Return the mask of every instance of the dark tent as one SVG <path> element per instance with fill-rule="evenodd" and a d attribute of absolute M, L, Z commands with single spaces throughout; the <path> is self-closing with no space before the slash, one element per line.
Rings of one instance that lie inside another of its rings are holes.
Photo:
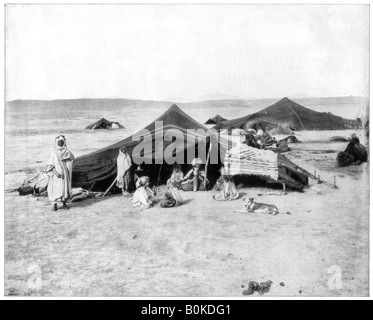
<path fill-rule="evenodd" d="M 204 123 L 207 125 L 215 125 L 223 121 L 228 121 L 228 120 L 224 118 L 219 115 L 214 116 L 216 117 L 211 118 L 206 122 Z"/>
<path fill-rule="evenodd" d="M 111 129 L 113 124 L 116 124 L 119 128 L 123 128 L 125 127 L 120 124 L 121 123 L 109 121 L 107 120 L 108 119 L 102 118 L 96 122 L 92 124 L 87 126 L 86 129 Z"/>
<path fill-rule="evenodd" d="M 171 166 L 165 164 L 162 169 L 159 164 L 155 165 L 154 160 L 163 155 L 165 160 L 176 156 L 176 153 L 165 153 L 165 149 L 174 142 L 166 140 L 166 131 L 172 132 L 173 129 L 180 130 L 183 134 L 184 139 L 183 150 L 177 150 L 184 154 L 184 163 L 191 163 L 192 159 L 187 159 L 187 139 L 196 141 L 202 137 L 198 133 L 194 134 L 187 131 L 192 129 L 196 130 L 201 129 L 206 133 L 208 129 L 183 112 L 178 106 L 174 105 L 156 120 L 143 129 L 151 133 L 152 139 L 152 148 L 151 152 L 141 155 L 147 160 L 154 164 L 145 164 L 144 167 L 150 169 L 147 175 L 152 176 L 156 175 L 162 170 L 162 177 L 166 172 L 171 171 Z M 89 187 L 94 183 L 98 184 L 104 187 L 111 183 L 115 179 L 117 167 L 116 161 L 119 149 L 124 146 L 127 148 L 130 155 L 136 146 L 140 144 L 141 130 L 140 132 L 105 148 L 84 156 L 77 158 L 73 167 L 73 187 Z M 156 121 L 163 121 L 163 150 L 160 150 L 156 144 L 156 134 L 160 132 L 156 130 Z M 204 143 L 196 143 L 191 147 L 194 148 L 198 145 L 199 149 L 194 151 L 196 156 L 201 152 L 208 148 Z M 167 137 L 167 140 L 171 140 L 171 137 Z M 138 137 L 135 141 L 134 137 Z"/>
<path fill-rule="evenodd" d="M 283 99 L 268 107 L 263 110 L 248 116 L 228 121 L 222 122 L 215 127 L 217 129 L 233 129 L 235 128 L 246 129 L 249 124 L 256 121 L 262 121 L 276 126 L 280 125 L 288 125 L 293 130 L 339 130 L 355 128 L 359 128 L 359 123 L 355 120 L 348 120 L 334 115 L 329 112 L 317 112 L 300 105 L 287 98 L 283 98 Z"/>
<path fill-rule="evenodd" d="M 209 150 L 210 138 L 203 142 L 201 141 L 201 133 L 187 131 L 191 129 L 197 130 L 201 129 L 207 132 L 206 128 L 185 113 L 175 105 L 169 109 L 155 121 L 143 129 L 151 133 L 152 147 L 148 153 L 143 152 L 142 156 L 144 160 L 150 160 L 149 164 L 142 164 L 144 174 L 148 175 L 153 183 L 157 181 L 157 177 L 161 177 L 161 182 L 166 182 L 171 174 L 172 166 L 167 164 L 167 160 L 181 154 L 184 161 L 181 169 L 186 173 L 195 154 L 199 156 L 203 154 L 206 156 L 203 160 L 207 160 L 207 151 Z M 119 149 L 125 145 L 130 155 L 133 155 L 133 149 L 141 143 L 140 138 L 144 134 L 142 129 L 140 132 L 121 141 L 112 145 L 87 155 L 78 157 L 74 163 L 73 170 L 73 187 L 91 188 L 94 183 L 96 189 L 102 190 L 106 188 L 112 183 L 116 176 L 117 170 L 117 165 L 116 161 Z M 297 167 L 297 166 L 284 157 L 278 160 L 281 181 L 276 183 L 284 182 L 289 187 L 294 189 L 301 190 L 308 185 L 308 179 Z M 167 151 L 169 145 L 173 143 L 172 134 L 172 129 L 177 129 L 183 133 L 184 144 L 174 152 Z M 217 164 L 209 164 L 208 177 L 213 185 L 219 176 L 219 172 L 221 161 Z M 156 121 L 163 121 L 163 149 L 158 147 L 156 137 L 160 132 L 156 125 Z M 222 149 L 224 154 L 229 147 L 224 141 L 220 140 L 218 147 Z M 155 160 L 160 159 L 161 155 L 165 159 L 162 164 L 155 164 Z M 186 141 L 191 139 L 196 143 L 187 145 Z M 195 151 L 190 155 L 191 148 Z M 273 184 L 277 181 L 271 181 Z M 266 181 L 265 177 L 261 177 Z"/>

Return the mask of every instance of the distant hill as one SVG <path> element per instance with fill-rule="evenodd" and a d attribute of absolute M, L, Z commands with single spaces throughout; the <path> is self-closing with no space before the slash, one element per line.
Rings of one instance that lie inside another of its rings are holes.
<path fill-rule="evenodd" d="M 217 92 L 216 92 L 201 96 L 194 100 L 201 101 L 206 101 L 223 100 L 243 100 L 241 97 L 233 95 L 225 94 Z"/>
<path fill-rule="evenodd" d="M 292 99 L 307 98 L 315 98 L 315 97 L 305 93 L 299 93 L 292 95 L 288 98 Z"/>
<path fill-rule="evenodd" d="M 175 101 L 159 101 L 128 99 L 68 99 L 66 100 L 16 100 L 7 102 L 7 111 L 18 112 L 29 112 L 38 113 L 53 112 L 57 115 L 64 117 L 68 116 L 69 112 L 90 111 L 103 111 L 107 112 L 122 111 L 126 109 L 130 109 L 165 108 L 170 107 Z M 235 99 L 229 99 L 225 100 L 213 100 L 193 102 L 178 102 L 177 104 L 186 111 L 190 108 L 197 109 L 195 108 L 211 109 L 210 116 L 214 116 L 219 113 L 224 109 L 225 117 L 229 117 L 232 109 L 232 114 L 230 118 L 245 116 L 259 111 L 279 101 L 281 99 L 253 99 L 249 100 Z M 309 108 L 314 108 L 318 111 L 329 111 L 336 114 L 344 115 L 345 110 L 350 110 L 348 118 L 355 118 L 358 114 L 359 110 L 366 113 L 369 108 L 369 97 L 345 96 L 347 97 L 309 98 L 303 98 L 291 99 L 295 102 Z M 239 114 L 235 113 L 234 109 L 239 110 Z M 341 112 L 336 111 L 341 110 Z"/>
<path fill-rule="evenodd" d="M 220 93 L 221 92 L 215 92 L 213 93 L 212 93 L 194 98 L 184 98 L 180 97 L 169 99 L 169 100 L 174 102 L 177 103 L 187 103 L 202 102 L 206 101 L 233 100 L 245 100 L 238 96 Z"/>

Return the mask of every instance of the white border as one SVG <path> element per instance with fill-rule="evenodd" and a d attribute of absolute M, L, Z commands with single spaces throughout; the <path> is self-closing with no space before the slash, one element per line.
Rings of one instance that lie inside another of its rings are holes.
<path fill-rule="evenodd" d="M 218 301 L 223 300 L 229 301 L 240 300 L 244 301 L 259 300 L 372 300 L 372 297 L 362 298 L 338 297 L 264 297 L 260 298 L 254 297 L 250 298 L 232 297 L 169 297 L 165 298 L 159 297 L 148 297 L 144 298 L 134 297 L 119 297 L 115 298 L 95 297 L 78 298 L 70 297 L 4 297 L 4 213 L 4 162 L 4 125 L 2 130 L 0 130 L 1 147 L 0 151 L 1 157 L 0 174 L 3 178 L 0 184 L 0 190 L 1 196 L 0 201 L 0 205 L 2 216 L 0 219 L 0 237 L 1 241 L 0 268 L 0 299 L 3 300 L 130 300 L 138 300 L 142 301 L 153 300 L 157 301 L 161 300 L 178 301 L 189 300 L 191 299 L 200 301 L 205 300 L 214 300 Z M 369 1 L 340 1 L 330 0 L 326 3 L 321 1 L 295 1 L 265 0 L 260 2 L 236 0 L 231 3 L 226 1 L 212 0 L 199 1 L 195 0 L 190 3 L 178 0 L 168 1 L 157 1 L 153 0 L 141 1 L 136 0 L 128 1 L 116 1 L 112 3 L 96 3 L 84 0 L 76 1 L 66 0 L 62 2 L 54 1 L 42 1 L 7 1 L 2 3 L 1 22 L 3 29 L 1 36 L 1 42 L 3 45 L 3 50 L 1 50 L 1 67 L 4 73 L 1 79 L 1 86 L 3 89 L 1 95 L 2 101 L 5 102 L 5 84 L 4 80 L 5 74 L 4 70 L 5 54 L 5 36 L 5 4 L 23 4 L 27 5 L 38 4 L 50 5 L 57 4 L 99 4 L 112 5 L 119 4 L 144 5 L 148 4 L 167 5 L 187 4 L 189 5 L 196 4 L 198 5 L 205 4 L 227 5 L 238 4 L 277 5 L 275 4 L 292 5 L 362 5 L 370 5 Z M 371 276 L 372 260 L 372 256 L 370 253 L 370 273 L 369 277 L 370 287 L 370 296 L 373 281 Z M 1 114 L 2 124 L 5 125 L 5 106 L 3 102 L 3 106 Z M 370 181 L 372 181 L 371 163 L 369 165 L 370 177 Z M 370 219 L 370 236 L 372 227 L 372 219 Z M 372 43 L 372 32 L 370 32 L 370 43 Z M 372 92 L 372 83 L 370 80 L 370 92 Z M 370 203 L 372 203 L 372 194 L 370 191 Z M 370 248 L 372 248 L 372 238 L 370 237 Z M 370 74 L 371 76 L 371 66 L 369 63 Z M 371 115 L 370 111 L 370 123 L 372 123 Z M 370 142 L 370 151 L 372 146 Z M 372 212 L 370 206 L 370 213 Z"/>

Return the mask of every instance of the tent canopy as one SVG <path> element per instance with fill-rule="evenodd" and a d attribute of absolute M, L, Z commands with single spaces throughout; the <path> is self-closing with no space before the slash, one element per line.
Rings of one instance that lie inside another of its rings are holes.
<path fill-rule="evenodd" d="M 215 129 L 229 129 L 238 128 L 245 129 L 252 123 L 256 121 L 261 121 L 269 123 L 273 126 L 286 125 L 293 130 L 339 130 L 348 129 L 355 125 L 359 127 L 358 121 L 344 119 L 334 115 L 329 112 L 317 112 L 300 105 L 287 98 L 284 98 L 263 110 L 248 116 L 228 121 L 222 122 L 216 125 Z M 269 130 L 274 129 L 269 126 Z"/>
<path fill-rule="evenodd" d="M 142 143 L 142 138 L 145 134 L 144 130 L 151 135 L 152 147 L 142 153 L 142 159 L 150 163 L 142 165 L 145 174 L 149 176 L 153 182 L 157 181 L 157 176 L 162 178 L 163 183 L 170 177 L 172 166 L 167 164 L 167 160 L 176 156 L 181 155 L 183 158 L 182 170 L 185 172 L 190 169 L 190 164 L 195 156 L 203 158 L 203 164 L 206 164 L 209 147 L 211 139 L 201 140 L 201 134 L 196 131 L 190 132 L 191 129 L 198 130 L 202 128 L 203 132 L 208 132 L 206 128 L 188 115 L 175 105 L 174 105 L 157 119 L 138 133 L 107 147 L 92 153 L 77 158 L 74 163 L 73 168 L 73 187 L 91 188 L 94 183 L 97 189 L 106 189 L 115 179 L 117 172 L 117 158 L 119 149 L 125 146 L 132 157 L 135 147 Z M 289 163 L 287 171 L 282 174 L 281 180 L 286 182 L 288 187 L 300 190 L 308 184 L 306 183 L 297 184 L 293 181 L 302 181 L 301 175 L 293 163 Z M 183 133 L 184 143 L 175 152 L 167 151 L 170 144 L 176 143 L 172 138 L 173 128 Z M 220 175 L 219 170 L 222 163 L 219 158 L 219 164 L 213 164 L 209 163 L 208 176 L 209 180 L 213 183 Z M 224 156 L 230 147 L 225 140 L 220 140 L 218 146 Z M 155 138 L 163 134 L 163 149 L 159 144 L 159 139 Z M 158 121 L 162 121 L 164 126 L 160 130 L 156 123 Z M 192 140 L 194 143 L 187 145 L 186 140 Z M 280 161 L 278 161 L 280 174 L 282 172 L 280 166 Z M 158 163 L 157 160 L 162 160 L 162 164 Z M 194 151 L 190 155 L 191 148 Z M 205 155 L 204 159 L 201 155 Z M 136 163 L 133 167 L 137 167 Z M 284 180 L 282 176 L 286 176 Z"/>
<path fill-rule="evenodd" d="M 201 141 L 202 136 L 198 132 L 192 133 L 188 130 L 202 130 L 206 133 L 208 129 L 186 114 L 178 106 L 174 105 L 157 119 L 139 132 L 127 138 L 107 147 L 84 156 L 78 157 L 74 163 L 73 170 L 73 186 L 82 187 L 86 187 L 95 182 L 105 181 L 105 184 L 114 179 L 116 175 L 118 150 L 123 147 L 127 148 L 128 152 L 131 156 L 135 147 L 141 143 L 144 130 L 151 134 L 151 147 L 140 154 L 145 161 L 155 165 L 156 161 L 162 157 L 164 162 L 182 154 L 185 164 L 190 164 L 192 160 L 193 152 L 186 152 L 193 147 L 195 156 L 209 147 Z M 172 134 L 174 129 L 182 132 L 184 140 L 182 145 L 177 147 L 177 152 L 168 151 L 168 146 L 173 143 Z M 160 148 L 159 139 L 155 139 L 161 134 L 163 134 L 163 148 Z M 162 132 L 156 125 L 156 121 L 163 123 Z M 160 164 L 158 167 L 153 167 L 152 170 L 158 172 Z M 188 145 L 187 140 L 196 142 Z M 192 155 L 190 160 L 187 156 Z M 170 167 L 165 164 L 163 167 Z M 205 142 L 209 143 L 209 139 Z"/>
<path fill-rule="evenodd" d="M 89 125 L 85 128 L 88 129 L 111 129 L 113 124 L 119 125 L 118 126 L 119 128 L 123 128 L 125 127 L 120 124 L 121 123 L 109 121 L 107 120 L 108 119 L 102 118 L 101 119 L 92 124 Z"/>
<path fill-rule="evenodd" d="M 215 125 L 223 121 L 228 121 L 228 120 L 224 118 L 219 115 L 214 116 L 216 117 L 210 118 L 209 119 L 209 120 L 204 123 L 207 125 Z"/>

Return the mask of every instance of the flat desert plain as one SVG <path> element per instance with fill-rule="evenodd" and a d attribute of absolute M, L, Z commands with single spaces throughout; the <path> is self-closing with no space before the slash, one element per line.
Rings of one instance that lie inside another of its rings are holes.
<path fill-rule="evenodd" d="M 353 131 L 303 131 L 295 134 L 302 143 L 290 145 L 292 151 L 285 154 L 288 158 L 312 173 L 316 170 L 323 180 L 332 183 L 336 177 L 338 189 L 333 189 L 310 179 L 310 188 L 301 193 L 292 191 L 285 195 L 279 195 L 279 190 L 250 186 L 239 188 L 241 199 L 231 202 L 218 202 L 213 200 L 213 192 L 181 193 L 185 201 L 179 208 L 162 209 L 157 206 L 148 210 L 140 211 L 132 207 L 129 199 L 119 195 L 73 203 L 70 210 L 52 211 L 46 197 L 20 196 L 16 193 L 5 193 L 5 295 L 25 296 L 129 296 L 160 297 L 180 296 L 245 297 L 242 292 L 247 288 L 249 281 L 273 281 L 272 289 L 265 296 L 365 296 L 369 295 L 369 164 L 338 169 L 335 160 L 338 152 L 343 151 L 347 144 L 330 142 L 330 138 L 337 135 L 348 137 Z M 77 110 L 73 112 L 21 111 L 14 112 L 8 108 L 6 114 L 5 189 L 17 188 L 26 177 L 44 168 L 57 135 L 65 134 L 69 149 L 77 156 L 97 150 L 127 137 L 157 118 L 166 109 L 166 105 L 152 109 L 131 108 L 110 112 Z M 244 208 L 241 198 L 247 196 L 254 197 L 259 202 L 274 204 L 283 212 L 289 211 L 292 215 L 241 214 L 232 211 Z M 127 127 L 123 130 L 97 131 L 84 130 L 85 126 L 101 118 L 118 121 Z M 201 123 L 218 113 L 213 109 L 197 109 L 183 109 Z M 357 131 L 362 143 L 368 146 L 365 131 Z M 157 201 L 163 197 L 165 190 L 163 185 L 159 190 Z M 235 115 L 245 115 L 246 110 L 238 110 Z"/>

